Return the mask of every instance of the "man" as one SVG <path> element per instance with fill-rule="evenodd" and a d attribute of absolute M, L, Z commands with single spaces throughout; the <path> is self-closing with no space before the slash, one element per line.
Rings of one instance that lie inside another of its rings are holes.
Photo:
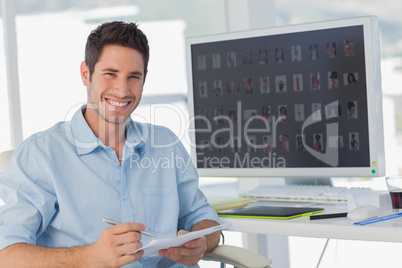
<path fill-rule="evenodd" d="M 121 267 L 176 267 L 197 265 L 203 254 L 215 248 L 219 241 L 219 232 L 188 242 L 182 247 L 160 250 L 159 254 L 142 258 L 143 251 L 128 255 L 149 242 L 151 238 L 139 233 L 146 229 L 157 234 L 159 238 L 171 238 L 184 233 L 217 225 L 219 220 L 214 210 L 206 203 L 204 195 L 199 191 L 197 175 L 184 148 L 175 135 L 165 128 L 132 122 L 130 116 L 140 102 L 147 71 L 149 52 L 147 38 L 134 23 L 111 22 L 103 24 L 89 34 L 85 52 L 85 60 L 81 65 L 81 78 L 87 89 L 87 105 L 79 109 L 70 122 L 60 122 L 50 129 L 29 137 L 15 152 L 7 168 L 0 178 L 0 197 L 6 204 L 0 208 L 0 267 Z M 103 217 L 117 220 L 124 223 L 108 227 L 101 219 Z M 158 163 L 151 168 L 149 163 Z"/>

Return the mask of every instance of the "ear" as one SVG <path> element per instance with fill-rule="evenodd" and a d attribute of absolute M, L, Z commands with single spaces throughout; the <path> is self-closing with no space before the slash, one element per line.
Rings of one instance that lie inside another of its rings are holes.
<path fill-rule="evenodd" d="M 84 60 L 81 64 L 80 69 L 81 78 L 84 85 L 84 86 L 88 86 L 90 77 L 90 74 L 88 66 Z"/>

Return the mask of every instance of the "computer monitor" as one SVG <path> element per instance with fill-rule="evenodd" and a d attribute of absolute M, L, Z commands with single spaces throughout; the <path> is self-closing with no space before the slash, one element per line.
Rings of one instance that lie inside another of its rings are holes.
<path fill-rule="evenodd" d="M 377 17 L 363 17 L 278 27 L 187 38 L 186 47 L 188 70 L 191 154 L 200 176 L 255 177 L 362 177 L 384 176 L 385 170 L 380 63 L 379 29 Z"/>

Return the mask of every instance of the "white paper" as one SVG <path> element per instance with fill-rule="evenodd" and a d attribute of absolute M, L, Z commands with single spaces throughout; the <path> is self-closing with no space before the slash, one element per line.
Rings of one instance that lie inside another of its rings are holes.
<path fill-rule="evenodd" d="M 146 245 L 139 249 L 129 254 L 135 253 L 141 250 L 145 250 L 144 251 L 143 257 L 155 254 L 157 254 L 160 249 L 166 249 L 170 247 L 178 247 L 182 246 L 187 242 L 196 239 L 200 237 L 226 228 L 230 226 L 230 222 L 226 222 L 226 223 L 208 228 L 192 232 L 187 233 L 183 235 L 174 238 L 162 239 L 155 239 Z"/>

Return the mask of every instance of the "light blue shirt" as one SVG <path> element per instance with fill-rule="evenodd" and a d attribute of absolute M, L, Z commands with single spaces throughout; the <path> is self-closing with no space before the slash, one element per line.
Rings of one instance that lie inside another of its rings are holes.
<path fill-rule="evenodd" d="M 128 120 L 126 130 L 126 139 L 121 166 L 113 149 L 104 145 L 94 134 L 83 117 L 82 110 L 76 112 L 71 121 L 59 123 L 47 130 L 33 135 L 24 141 L 14 153 L 5 171 L 0 176 L 0 197 L 6 204 L 0 208 L 0 250 L 15 243 L 27 243 L 50 247 L 70 247 L 90 244 L 97 240 L 108 224 L 102 222 L 102 217 L 124 222 L 137 222 L 144 223 L 149 231 L 157 233 L 159 238 L 175 237 L 179 229 L 190 230 L 194 224 L 207 219 L 219 222 L 219 218 L 198 187 L 198 175 L 185 149 L 175 135 L 165 127 L 139 123 Z M 153 255 L 142 259 L 125 267 L 183 267 L 159 255 Z M 143 235 L 142 242 L 145 246 L 152 238 Z"/>

